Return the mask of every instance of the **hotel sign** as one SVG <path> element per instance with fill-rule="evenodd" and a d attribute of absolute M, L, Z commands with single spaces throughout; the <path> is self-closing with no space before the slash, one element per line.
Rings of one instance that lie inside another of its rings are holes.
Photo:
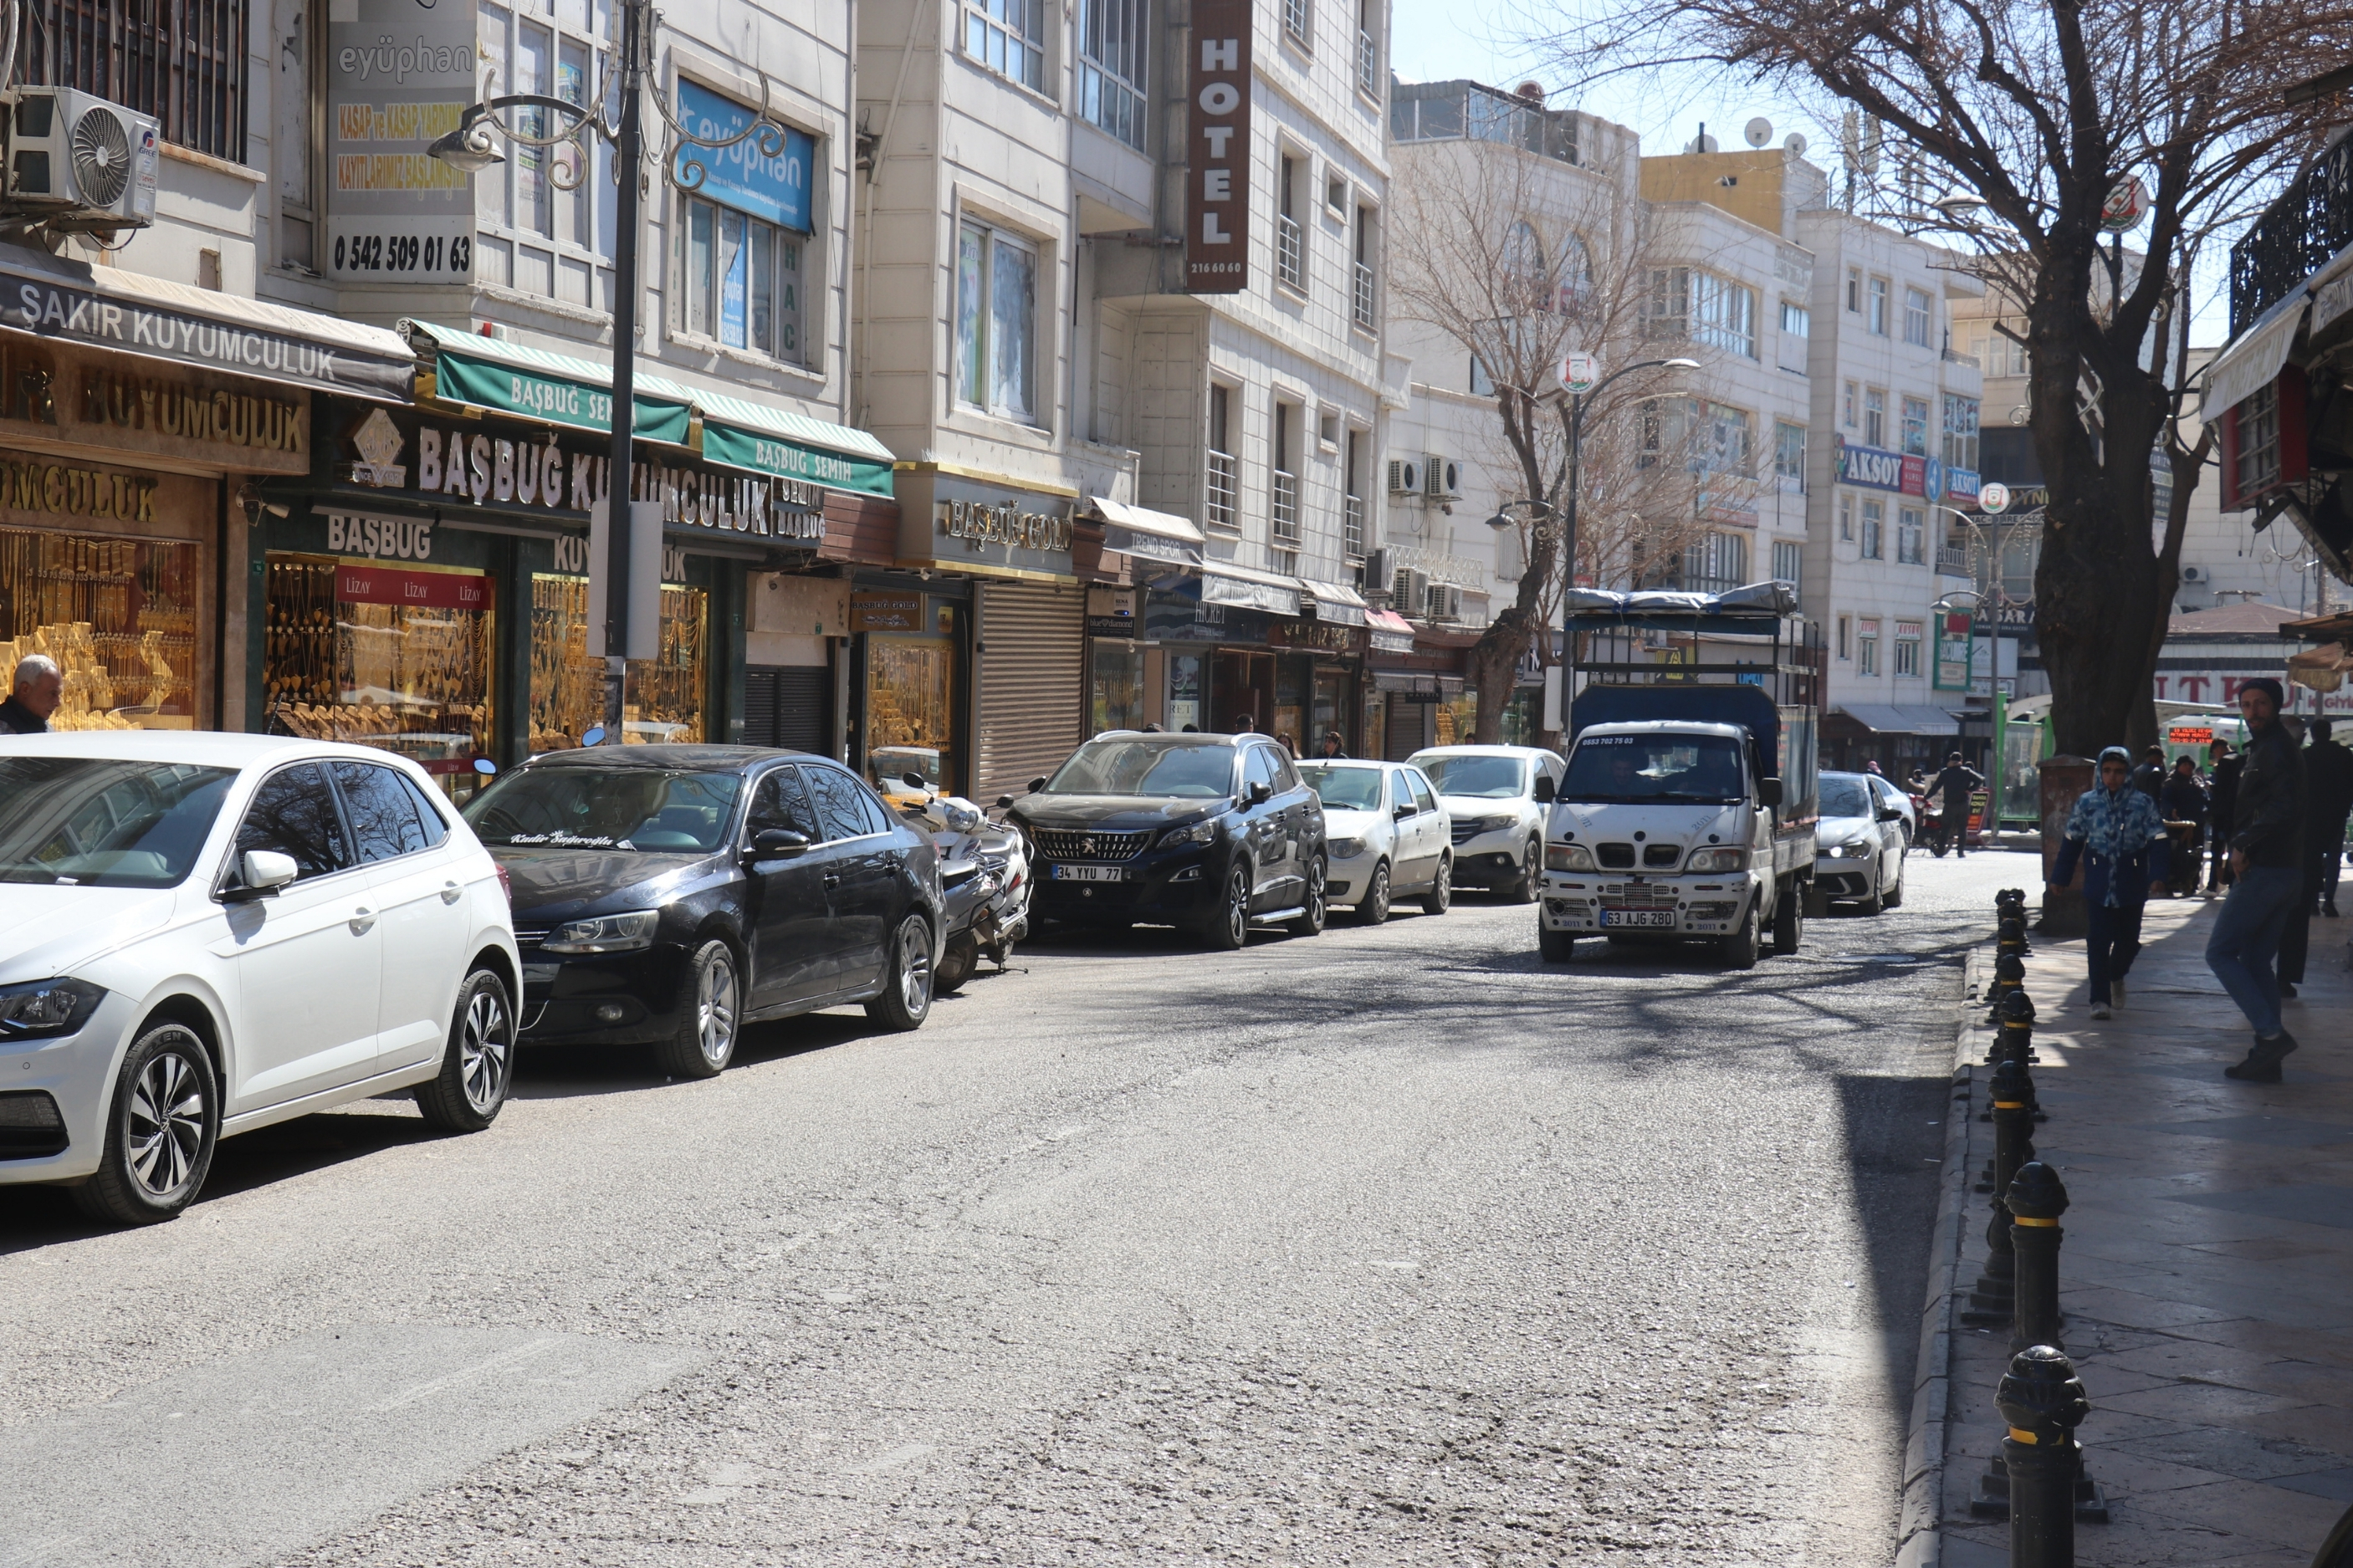
<path fill-rule="evenodd" d="M 1232 295 L 1247 286 L 1250 201 L 1253 5 L 1250 0 L 1195 0 L 1191 14 L 1187 166 L 1186 292 Z"/>

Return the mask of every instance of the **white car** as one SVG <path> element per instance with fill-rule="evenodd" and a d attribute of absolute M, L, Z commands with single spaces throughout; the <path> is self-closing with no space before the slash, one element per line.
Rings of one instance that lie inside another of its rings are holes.
<path fill-rule="evenodd" d="M 1377 924 L 1387 920 L 1396 895 L 1419 895 L 1426 913 L 1442 914 L 1451 904 L 1452 853 L 1449 821 L 1427 776 L 1409 764 L 1372 761 L 1310 759 L 1297 764 L 1302 778 L 1322 798 L 1329 868 L 1326 892 L 1330 906 L 1354 909 L 1362 923 Z"/>
<path fill-rule="evenodd" d="M 1544 834 L 1549 804 L 1566 771 L 1559 754 L 1537 748 L 1499 745 L 1460 745 L 1427 749 L 1408 759 L 1434 784 L 1451 823 L 1454 884 L 1501 890 L 1511 903 L 1534 901 L 1542 875 Z"/>
<path fill-rule="evenodd" d="M 1821 773 L 1815 869 L 1810 894 L 1813 913 L 1825 914 L 1833 901 L 1854 901 L 1867 916 L 1902 905 L 1907 847 L 1906 823 L 1893 788 L 1873 775 L 1847 773 Z"/>
<path fill-rule="evenodd" d="M 415 763 L 370 748 L 265 736 L 135 731 L 0 738 L 0 1184 L 67 1184 L 91 1216 L 132 1225 L 172 1218 L 196 1195 L 220 1138 L 364 1098 L 410 1088 L 427 1122 L 446 1131 L 480 1131 L 498 1116 L 510 1087 L 519 963 L 503 876 L 469 828 Z"/>

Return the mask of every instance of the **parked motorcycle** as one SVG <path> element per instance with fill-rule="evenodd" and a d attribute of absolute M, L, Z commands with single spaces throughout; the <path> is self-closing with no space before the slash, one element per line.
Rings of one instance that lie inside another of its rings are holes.
<path fill-rule="evenodd" d="M 991 821 L 978 806 L 962 797 L 942 795 L 917 773 L 909 772 L 901 778 L 910 798 L 900 801 L 902 816 L 932 837 L 939 857 L 946 927 L 933 981 L 936 994 L 955 994 L 971 976 L 984 956 L 1001 971 L 1008 967 L 1015 944 L 1028 935 L 1031 884 L 1027 847 L 1019 833 Z"/>
<path fill-rule="evenodd" d="M 1984 848 L 1983 828 L 1972 825 L 1980 823 L 1990 796 L 1987 791 L 1973 791 L 1964 818 L 1958 823 L 1948 822 L 1941 794 L 1929 796 L 1915 796 L 1921 821 L 1921 838 L 1935 857 L 1940 858 L 1957 846 L 1965 849 Z"/>

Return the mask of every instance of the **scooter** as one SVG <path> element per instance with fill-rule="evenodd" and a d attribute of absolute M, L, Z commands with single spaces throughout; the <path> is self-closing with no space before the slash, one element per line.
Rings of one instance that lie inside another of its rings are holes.
<path fill-rule="evenodd" d="M 1008 966 L 1016 943 L 1028 936 L 1031 885 L 1027 847 L 1019 833 L 990 821 L 979 807 L 961 797 L 941 795 L 918 773 L 909 772 L 902 780 L 919 799 L 901 805 L 902 816 L 932 837 L 939 856 L 945 918 L 944 944 L 933 975 L 935 993 L 952 995 L 972 976 L 981 957 L 987 957 L 1001 973 Z"/>

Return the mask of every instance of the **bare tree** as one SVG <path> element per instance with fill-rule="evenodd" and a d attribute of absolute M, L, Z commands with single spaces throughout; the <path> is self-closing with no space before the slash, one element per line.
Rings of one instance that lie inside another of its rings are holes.
<path fill-rule="evenodd" d="M 2149 677 L 2176 583 L 2179 525 L 2206 455 L 2169 437 L 2186 390 L 2185 356 L 2165 351 L 2187 312 L 2188 258 L 2200 242 L 2238 222 L 2313 154 L 2347 113 L 2341 101 L 2316 114 L 2290 115 L 2280 89 L 2353 46 L 2353 0 L 2296 0 L 2260 6 L 2227 0 L 1926 0 L 1903 5 L 1853 5 L 1847 0 L 1618 0 L 1602 15 L 1567 21 L 1552 37 L 1557 58 L 1580 76 L 1725 65 L 1835 121 L 1845 105 L 1885 128 L 1897 177 L 1878 204 L 1916 230 L 1941 229 L 1978 248 L 1973 265 L 2021 305 L 2030 359 L 2031 431 L 2051 495 L 2036 584 L 2036 629 L 2052 687 L 2056 745 L 2079 753 L 2153 730 Z M 2128 174 L 2145 180 L 2147 257 L 2112 293 L 2101 240 L 2104 207 Z M 2153 523 L 2152 462 L 2172 468 L 2174 511 L 2161 538 Z M 1981 205 L 1986 221 L 1936 194 L 1947 190 Z"/>

